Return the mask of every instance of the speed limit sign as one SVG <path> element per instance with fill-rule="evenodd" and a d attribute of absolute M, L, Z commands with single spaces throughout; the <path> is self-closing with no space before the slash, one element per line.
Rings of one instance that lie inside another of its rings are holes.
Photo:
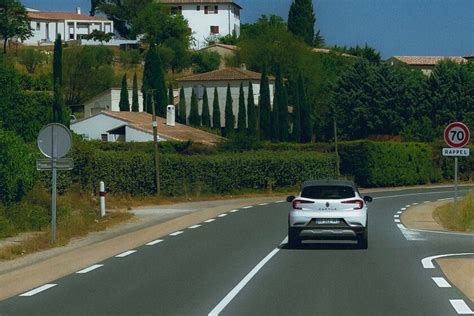
<path fill-rule="evenodd" d="M 464 147 L 469 142 L 470 138 L 470 133 L 468 127 L 464 124 L 460 122 L 456 122 L 449 124 L 446 128 L 444 132 L 444 139 L 448 146 L 456 148 Z"/>

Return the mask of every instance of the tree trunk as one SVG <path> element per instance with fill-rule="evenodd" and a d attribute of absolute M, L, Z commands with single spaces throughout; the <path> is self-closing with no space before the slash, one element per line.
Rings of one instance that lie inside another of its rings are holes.
<path fill-rule="evenodd" d="M 4 54 L 8 53 L 7 52 L 7 48 L 6 50 L 7 45 L 8 37 L 4 39 L 4 46 L 3 44 L 4 48 Z"/>

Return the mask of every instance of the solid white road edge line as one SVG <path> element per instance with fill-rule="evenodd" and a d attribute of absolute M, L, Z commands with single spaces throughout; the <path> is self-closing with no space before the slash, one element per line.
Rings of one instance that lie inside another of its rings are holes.
<path fill-rule="evenodd" d="M 282 203 L 287 201 L 284 200 L 280 200 L 278 201 L 274 202 L 276 203 Z"/>
<path fill-rule="evenodd" d="M 155 240 L 150 242 L 146 244 L 148 246 L 152 246 L 157 244 L 163 241 L 164 240 L 159 239 L 157 240 Z"/>
<path fill-rule="evenodd" d="M 175 236 L 179 235 L 183 233 L 183 231 L 177 231 L 168 235 L 171 236 Z"/>
<path fill-rule="evenodd" d="M 57 285 L 58 284 L 46 284 L 37 288 L 27 292 L 20 295 L 18 296 L 27 297 L 32 296 L 48 289 L 53 287 Z"/>
<path fill-rule="evenodd" d="M 229 214 L 224 213 L 217 216 L 220 217 L 224 217 L 228 215 Z"/>
<path fill-rule="evenodd" d="M 127 251 L 115 256 L 115 257 L 120 258 L 122 258 L 132 254 L 136 252 L 138 250 L 130 250 L 128 251 Z"/>
<path fill-rule="evenodd" d="M 436 284 L 438 287 L 443 288 L 449 288 L 452 286 L 442 277 L 432 277 L 432 279 Z"/>
<path fill-rule="evenodd" d="M 264 206 L 270 204 L 268 203 L 263 203 L 259 204 L 259 206 Z"/>
<path fill-rule="evenodd" d="M 435 267 L 433 264 L 432 260 L 444 257 L 457 256 L 461 256 L 474 255 L 474 253 L 460 253 L 456 254 L 446 254 L 433 256 L 427 257 L 421 260 L 421 262 L 423 266 L 423 268 L 428 269 L 434 269 Z"/>
<path fill-rule="evenodd" d="M 459 299 L 450 299 L 450 302 L 453 307 L 457 313 L 461 315 L 474 314 L 474 313 L 464 301 L 465 300 Z"/>
<path fill-rule="evenodd" d="M 208 315 L 211 316 L 217 316 L 233 299 L 247 284 L 258 272 L 280 249 L 279 248 L 275 248 L 263 259 L 243 278 L 214 308 Z"/>
<path fill-rule="evenodd" d="M 89 267 L 84 269 L 77 272 L 75 273 L 78 274 L 82 274 L 87 273 L 94 270 L 99 268 L 105 265 L 101 264 L 96 264 L 94 265 L 93 265 Z"/>
<path fill-rule="evenodd" d="M 444 191 L 432 192 L 414 193 L 405 194 L 388 196 L 379 197 L 375 197 L 373 198 L 374 200 L 392 198 L 401 197 L 410 196 L 427 195 L 445 193 L 453 193 L 453 190 L 449 190 L 451 191 Z M 467 192 L 470 190 L 460 190 L 457 192 Z"/>
<path fill-rule="evenodd" d="M 195 229 L 199 227 L 200 227 L 202 226 L 198 224 L 196 225 L 190 226 L 189 229 Z"/>
<path fill-rule="evenodd" d="M 463 236 L 467 236 L 474 237 L 474 234 L 472 233 L 451 232 L 443 231 L 427 230 L 415 229 L 408 229 L 410 230 L 418 232 L 432 233 L 441 234 L 452 235 Z"/>
<path fill-rule="evenodd" d="M 209 219 L 203 222 L 208 223 L 210 223 L 216 220 L 214 219 Z"/>

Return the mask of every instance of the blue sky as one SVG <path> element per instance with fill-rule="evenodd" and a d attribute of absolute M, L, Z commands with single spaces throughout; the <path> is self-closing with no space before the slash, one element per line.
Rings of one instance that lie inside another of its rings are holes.
<path fill-rule="evenodd" d="M 384 58 L 388 58 L 394 55 L 463 55 L 474 54 L 474 0 L 313 0 L 317 20 L 316 27 L 325 38 L 328 45 L 350 46 L 367 44 L 379 50 Z M 253 22 L 262 14 L 273 14 L 280 15 L 286 20 L 291 0 L 236 0 L 245 9 L 241 12 L 243 22 Z M 81 7 L 84 14 L 90 10 L 90 0 L 21 0 L 24 5 L 42 10 L 73 11 L 77 7 Z"/>

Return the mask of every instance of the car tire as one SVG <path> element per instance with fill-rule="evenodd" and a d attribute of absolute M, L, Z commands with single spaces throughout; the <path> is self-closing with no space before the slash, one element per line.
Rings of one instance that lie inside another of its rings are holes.
<path fill-rule="evenodd" d="M 360 249 L 368 249 L 368 227 L 366 227 L 363 232 L 360 236 L 358 241 L 358 245 Z"/>
<path fill-rule="evenodd" d="M 288 229 L 288 244 L 289 248 L 297 248 L 300 244 L 300 240 L 298 234 L 296 230 L 290 227 Z"/>

